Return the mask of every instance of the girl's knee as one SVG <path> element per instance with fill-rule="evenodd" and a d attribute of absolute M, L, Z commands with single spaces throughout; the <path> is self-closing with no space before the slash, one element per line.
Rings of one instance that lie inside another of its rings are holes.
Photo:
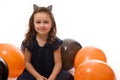
<path fill-rule="evenodd" d="M 74 78 L 72 74 L 67 71 L 63 70 L 62 70 L 57 77 L 56 80 L 74 80 Z"/>

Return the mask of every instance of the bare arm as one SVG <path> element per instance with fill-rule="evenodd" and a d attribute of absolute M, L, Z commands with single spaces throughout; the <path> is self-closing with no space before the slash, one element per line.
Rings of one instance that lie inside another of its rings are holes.
<path fill-rule="evenodd" d="M 55 79 L 60 71 L 62 67 L 61 55 L 60 48 L 58 48 L 54 53 L 54 61 L 55 63 L 52 74 L 50 76 L 48 79 L 49 80 L 55 80 Z"/>
<path fill-rule="evenodd" d="M 26 70 L 36 78 L 36 80 L 48 80 L 46 78 L 41 75 L 35 70 L 30 61 L 31 61 L 31 54 L 25 47 L 25 66 Z"/>

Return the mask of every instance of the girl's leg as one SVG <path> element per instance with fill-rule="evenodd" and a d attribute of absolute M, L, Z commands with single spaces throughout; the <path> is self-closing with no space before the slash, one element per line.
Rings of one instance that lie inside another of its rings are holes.
<path fill-rule="evenodd" d="M 69 71 L 62 70 L 57 77 L 56 80 L 74 80 L 74 79 L 73 75 L 68 72 Z"/>
<path fill-rule="evenodd" d="M 19 76 L 18 76 L 17 80 L 35 80 L 35 78 L 30 74 L 26 71 L 25 71 Z"/>

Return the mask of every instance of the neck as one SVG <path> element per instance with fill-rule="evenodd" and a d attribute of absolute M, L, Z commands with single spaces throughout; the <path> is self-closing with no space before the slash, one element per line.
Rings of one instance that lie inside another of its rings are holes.
<path fill-rule="evenodd" d="M 39 45 L 40 46 L 44 46 L 44 44 L 45 44 L 47 40 L 47 36 L 43 35 L 39 35 L 37 34 L 36 38 Z"/>

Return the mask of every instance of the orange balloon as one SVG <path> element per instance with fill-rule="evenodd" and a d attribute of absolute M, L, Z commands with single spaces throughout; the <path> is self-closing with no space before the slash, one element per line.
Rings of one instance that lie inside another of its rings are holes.
<path fill-rule="evenodd" d="M 9 73 L 8 77 L 13 78 L 18 76 L 23 72 L 24 68 L 24 56 L 20 49 L 19 49 L 16 47 L 10 44 L 4 43 L 6 44 L 0 44 L 0 57 L 2 57 L 6 62 L 8 67 L 8 71 Z"/>
<path fill-rule="evenodd" d="M 106 56 L 104 52 L 100 49 L 95 47 L 89 46 L 85 47 L 84 47 L 79 50 L 76 55 L 74 59 L 74 64 L 75 70 L 78 66 L 78 65 L 87 60 L 95 59 L 105 61 L 103 62 L 107 62 Z"/>
<path fill-rule="evenodd" d="M 104 61 L 98 60 L 88 60 L 79 65 L 75 71 L 74 78 L 74 80 L 116 80 L 116 77 L 114 72 L 110 66 L 106 63 Z"/>

